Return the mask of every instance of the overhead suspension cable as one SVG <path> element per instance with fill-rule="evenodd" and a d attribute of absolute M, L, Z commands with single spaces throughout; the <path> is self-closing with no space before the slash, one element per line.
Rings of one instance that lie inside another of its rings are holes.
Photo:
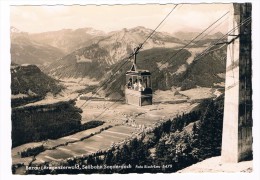
<path fill-rule="evenodd" d="M 226 36 L 227 36 L 232 32 L 243 25 L 251 21 L 250 20 L 249 18 L 251 17 L 248 18 L 244 21 L 239 24 L 239 25 L 234 28 L 233 28 L 220 38 L 217 40 L 217 42 L 221 40 Z M 96 119 L 98 118 L 108 110 L 109 110 L 110 106 L 111 107 L 118 102 L 124 98 L 122 97 L 120 98 L 114 101 L 116 102 L 113 103 L 107 108 L 97 116 L 96 115 Z M 215 42 L 213 46 L 217 46 L 215 45 L 216 41 L 213 42 Z"/>
<path fill-rule="evenodd" d="M 115 73 L 110 76 L 112 77 L 107 78 L 107 80 L 103 82 L 101 86 L 99 86 L 95 92 L 96 93 L 93 93 L 89 99 L 90 99 L 100 91 L 105 84 L 109 82 L 120 69 L 121 68 L 130 61 L 127 61 L 135 55 L 133 54 L 134 53 L 130 54 L 130 56 L 123 59 L 120 61 L 125 61 L 115 72 Z M 152 36 L 155 32 L 161 25 L 169 16 L 174 10 L 178 5 L 177 3 L 172 9 L 164 18 L 157 26 L 147 37 L 139 46 L 138 51 L 135 53 L 139 53 L 138 52 L 147 41 L 148 39 L 152 37 Z M 80 108 L 84 106 L 86 103 L 86 105 L 90 104 L 86 102 L 90 102 L 90 100 L 85 102 L 80 106 Z M 112 68 L 111 72 L 113 73 L 114 68 L 113 70 Z"/>
<path fill-rule="evenodd" d="M 204 33 L 206 34 L 199 39 L 201 40 L 207 36 L 212 32 L 218 27 L 226 21 L 229 17 L 226 18 L 217 25 L 212 29 L 208 32 L 206 33 Z M 195 45 L 197 43 L 196 41 Z"/>
<path fill-rule="evenodd" d="M 168 17 L 174 10 L 178 5 L 177 3 L 173 8 L 165 17 L 158 25 L 147 38 L 143 41 L 142 45 L 146 43 L 146 42 L 155 32 L 161 25 Z"/>
<path fill-rule="evenodd" d="M 167 62 L 169 61 L 178 54 L 192 43 L 200 36 L 205 32 L 211 27 L 215 24 L 221 19 L 229 13 L 229 11 L 227 12 L 215 21 L 209 26 L 198 35 L 194 38 L 187 44 L 179 50 L 172 56 L 164 62 L 158 67 L 158 69 L 154 70 L 152 73 L 158 70 L 162 66 Z"/>
<path fill-rule="evenodd" d="M 252 17 L 249 17 L 247 18 L 238 25 L 230 30 L 220 38 L 214 41 L 212 45 L 199 54 L 194 60 L 194 61 L 206 55 L 206 53 L 212 52 L 211 51 L 211 47 L 212 48 L 218 45 L 218 43 L 219 43 L 225 38 L 230 35 L 231 35 L 230 33 L 234 32 L 236 29 L 246 24 L 247 26 L 248 22 L 249 24 L 251 20 L 250 18 Z M 221 43 L 225 45 L 222 46 L 224 46 L 228 44 L 228 42 L 226 43 Z"/>

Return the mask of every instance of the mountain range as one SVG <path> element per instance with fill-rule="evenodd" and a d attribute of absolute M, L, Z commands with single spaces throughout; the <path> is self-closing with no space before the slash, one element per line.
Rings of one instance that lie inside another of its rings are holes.
<path fill-rule="evenodd" d="M 113 74 L 112 68 L 119 66 L 126 61 L 125 57 L 129 56 L 139 44 L 145 41 L 145 43 L 138 56 L 138 64 L 141 69 L 147 69 L 155 72 L 153 85 L 155 89 L 168 89 L 172 86 L 177 86 L 185 89 L 190 87 L 186 84 L 193 86 L 214 86 L 214 84 L 223 81 L 223 78 L 216 74 L 223 74 L 225 70 L 225 48 L 216 51 L 193 63 L 194 58 L 216 39 L 222 37 L 223 33 L 217 33 L 206 36 L 200 41 L 191 44 L 175 57 L 174 55 L 187 43 L 187 41 L 198 34 L 197 32 L 179 32 L 174 35 L 164 32 L 156 32 L 146 41 L 145 40 L 153 30 L 139 26 L 138 27 L 105 33 L 101 31 L 90 28 L 83 28 L 74 30 L 66 29 L 56 31 L 33 34 L 22 32 L 13 27 L 11 29 L 11 46 L 12 62 L 19 64 L 27 63 L 41 65 L 43 71 L 52 76 L 58 78 L 82 78 L 86 77 L 101 81 L 105 80 L 109 77 L 108 74 Z M 116 80 L 114 80 L 109 84 L 124 84 L 126 79 L 120 77 Z M 130 69 L 130 63 L 119 70 L 123 73 Z M 172 56 L 174 57 L 168 62 L 163 62 Z M 105 94 L 110 92 L 103 87 Z M 211 67 L 212 63 L 218 68 Z M 210 77 L 206 81 L 204 77 Z"/>
<path fill-rule="evenodd" d="M 14 27 L 11 27 L 11 46 L 12 62 L 19 64 L 27 63 L 34 64 L 48 64 L 71 53 L 77 54 L 78 56 L 77 61 L 86 61 L 86 59 L 95 60 L 97 59 L 97 55 L 95 52 L 101 51 L 101 57 L 98 53 L 98 60 L 103 60 L 107 62 L 107 64 L 113 64 L 126 55 L 132 52 L 134 47 L 143 42 L 146 37 L 152 32 L 152 30 L 144 27 L 139 26 L 134 28 L 128 29 L 125 28 L 121 30 L 107 33 L 91 28 L 82 28 L 74 30 L 70 29 L 65 29 L 57 31 L 53 31 L 40 33 L 36 33 L 32 34 L 20 31 Z M 174 47 L 183 45 L 182 41 L 168 33 L 156 32 L 146 43 L 144 49 L 148 49 L 156 47 Z M 93 54 L 92 50 L 94 50 Z"/>
<path fill-rule="evenodd" d="M 11 27 L 11 57 L 12 62 L 18 64 L 34 64 L 41 65 L 47 63 L 49 63 L 65 55 L 60 49 L 44 43 L 36 41 L 35 40 L 31 38 L 30 34 L 26 33 L 27 32 L 22 32 L 17 29 L 13 27 Z"/>
<path fill-rule="evenodd" d="M 137 27 L 130 29 L 124 29 L 120 31 L 109 32 L 106 36 L 100 36 L 91 39 L 89 45 L 79 49 L 71 53 L 57 61 L 54 62 L 48 66 L 46 66 L 45 71 L 51 75 L 64 78 L 65 77 L 72 77 L 76 78 L 88 76 L 91 78 L 100 78 L 109 70 L 112 65 L 116 64 L 133 52 L 134 48 L 144 41 L 144 37 L 146 37 L 153 31 L 143 27 Z M 150 38 L 145 44 L 143 50 L 151 49 L 156 48 L 177 48 L 183 46 L 183 42 L 177 38 L 173 37 L 166 33 L 159 32 Z M 96 73 L 97 69 L 99 73 Z"/>

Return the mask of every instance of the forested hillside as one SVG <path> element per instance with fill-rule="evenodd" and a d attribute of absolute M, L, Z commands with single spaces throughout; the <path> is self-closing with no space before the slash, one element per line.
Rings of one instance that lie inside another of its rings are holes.
<path fill-rule="evenodd" d="M 43 174 L 56 174 L 64 173 L 68 174 L 89 173 L 148 173 L 167 172 L 165 173 L 175 172 L 190 165 L 210 157 L 220 155 L 221 145 L 221 140 L 223 117 L 224 96 L 220 96 L 217 100 L 206 100 L 195 110 L 189 113 L 177 117 L 172 120 L 165 121 L 153 129 L 144 133 L 138 137 L 117 147 L 114 147 L 105 152 L 100 151 L 94 154 L 85 157 L 69 159 L 65 162 L 61 162 L 60 164 L 66 166 L 71 166 L 78 164 L 80 168 L 79 169 L 65 170 L 55 170 L 51 171 L 47 170 L 30 171 L 30 173 Z M 111 167 L 109 168 L 86 168 L 81 169 L 81 167 L 89 166 Z M 121 168 L 112 168 L 120 165 Z"/>
<path fill-rule="evenodd" d="M 191 64 L 188 63 L 187 60 L 191 55 L 190 51 L 185 49 L 179 52 L 175 49 L 169 48 L 155 48 L 147 50 L 142 51 L 138 54 L 137 65 L 140 69 L 144 69 L 149 70 L 152 74 L 152 85 L 153 90 L 169 90 L 172 86 L 179 87 L 183 90 L 194 88 L 198 86 L 205 87 L 217 87 L 216 84 L 219 83 L 224 82 L 225 67 L 226 61 L 226 49 L 222 47 L 221 49 L 216 48 L 215 50 L 210 52 L 204 56 L 200 58 L 195 57 Z M 104 82 L 107 82 L 103 88 L 103 92 L 105 96 L 110 96 L 111 94 L 116 92 L 117 94 L 122 96 L 124 92 L 122 86 L 126 83 L 125 74 L 131 67 L 132 63 L 130 62 L 125 65 L 121 68 L 119 68 L 124 62 L 120 62 L 111 67 L 116 70 L 110 72 Z M 119 71 L 115 71 L 119 69 Z M 111 75 L 113 75 L 111 79 Z"/>
<path fill-rule="evenodd" d="M 59 93 L 64 87 L 56 80 L 43 73 L 36 65 L 22 65 L 12 64 L 11 67 L 11 89 L 12 107 L 22 105 L 30 102 L 34 102 L 42 99 L 49 93 L 53 95 L 55 95 Z"/>

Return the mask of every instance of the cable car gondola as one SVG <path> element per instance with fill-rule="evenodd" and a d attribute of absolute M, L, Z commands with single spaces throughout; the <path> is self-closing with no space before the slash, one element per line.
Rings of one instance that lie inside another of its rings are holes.
<path fill-rule="evenodd" d="M 139 106 L 152 105 L 152 90 L 151 77 L 151 73 L 147 70 L 138 69 L 137 67 L 136 60 L 136 56 L 138 52 L 141 48 L 141 46 L 137 46 L 139 47 L 135 48 L 133 54 L 134 58 L 133 65 L 132 65 L 130 70 L 126 72 L 126 83 L 127 81 L 125 88 L 125 99 L 127 104 L 129 104 Z"/>

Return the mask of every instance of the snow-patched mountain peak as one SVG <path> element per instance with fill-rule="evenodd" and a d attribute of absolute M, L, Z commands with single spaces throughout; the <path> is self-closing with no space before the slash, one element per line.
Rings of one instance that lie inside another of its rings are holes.
<path fill-rule="evenodd" d="M 106 34 L 104 33 L 106 32 L 100 31 L 102 30 L 97 30 L 93 28 L 84 28 L 86 33 L 91 35 L 94 36 L 98 36 Z"/>
<path fill-rule="evenodd" d="M 105 34 L 106 33 L 100 30 L 95 29 L 90 27 L 84 27 L 86 28 L 82 28 L 74 29 L 75 30 L 70 29 L 70 33 L 73 33 L 71 34 L 76 33 L 85 34 L 93 36 L 100 36 Z"/>
<path fill-rule="evenodd" d="M 138 32 L 151 33 L 152 31 L 153 30 L 142 26 L 139 26 L 129 29 L 129 31 L 134 31 Z"/>

